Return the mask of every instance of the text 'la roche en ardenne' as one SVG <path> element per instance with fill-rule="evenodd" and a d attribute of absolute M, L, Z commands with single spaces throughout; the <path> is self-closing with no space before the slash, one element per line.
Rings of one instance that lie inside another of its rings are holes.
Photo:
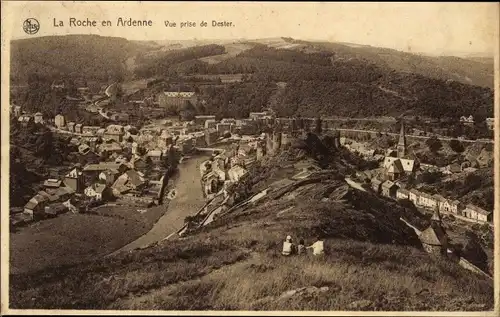
<path fill-rule="evenodd" d="M 203 21 L 200 22 L 188 21 L 179 22 L 175 21 L 164 20 L 163 23 L 165 27 L 178 27 L 182 28 L 197 27 L 232 27 L 235 25 L 229 21 L 223 21 L 211 20 L 211 22 Z M 71 17 L 68 22 L 70 27 L 110 27 L 114 24 L 109 20 L 102 20 L 102 21 L 87 19 L 79 19 Z M 116 20 L 115 26 L 120 27 L 150 27 L 154 24 L 152 20 L 135 20 L 131 18 L 126 19 L 121 17 Z M 53 18 L 53 27 L 64 27 L 65 25 L 64 21 Z"/>

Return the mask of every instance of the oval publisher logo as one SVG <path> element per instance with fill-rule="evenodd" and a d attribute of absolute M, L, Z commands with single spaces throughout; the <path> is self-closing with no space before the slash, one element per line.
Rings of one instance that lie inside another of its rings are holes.
<path fill-rule="evenodd" d="M 40 27 L 39 21 L 34 18 L 29 18 L 25 20 L 23 24 L 23 29 L 25 33 L 31 35 L 35 34 L 39 31 Z"/>

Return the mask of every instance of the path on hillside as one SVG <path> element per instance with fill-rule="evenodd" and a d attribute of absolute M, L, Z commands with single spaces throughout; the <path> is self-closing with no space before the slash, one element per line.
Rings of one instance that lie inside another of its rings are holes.
<path fill-rule="evenodd" d="M 182 228 L 184 224 L 184 217 L 195 214 L 205 203 L 200 184 L 199 169 L 200 164 L 208 158 L 205 156 L 198 156 L 187 160 L 179 165 L 179 172 L 174 181 L 176 193 L 175 198 L 169 202 L 168 207 L 164 215 L 158 221 L 149 232 L 120 249 L 112 253 L 111 255 L 124 251 L 130 251 L 134 249 L 143 247 L 159 241 Z"/>
<path fill-rule="evenodd" d="M 362 133 L 379 134 L 377 133 L 385 134 L 393 136 L 397 136 L 401 135 L 399 133 L 395 133 L 379 131 L 368 130 L 356 129 L 334 128 L 330 129 L 324 129 L 327 130 L 336 130 L 348 132 L 355 132 Z M 472 143 L 494 143 L 494 141 L 492 140 L 480 139 L 475 140 L 469 139 L 461 139 L 449 137 L 445 137 L 441 136 L 436 138 L 442 141 L 450 141 L 454 139 L 456 139 L 461 142 Z M 432 137 L 426 136 L 406 135 L 407 138 L 414 138 L 426 140 Z"/>

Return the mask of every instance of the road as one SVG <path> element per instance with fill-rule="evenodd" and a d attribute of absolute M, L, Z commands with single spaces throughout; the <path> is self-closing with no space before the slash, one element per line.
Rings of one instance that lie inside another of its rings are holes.
<path fill-rule="evenodd" d="M 205 156 L 197 156 L 183 162 L 179 167 L 179 172 L 174 181 L 176 193 L 176 197 L 168 203 L 168 207 L 164 215 L 158 221 L 149 232 L 120 249 L 112 253 L 111 255 L 122 252 L 144 247 L 156 242 L 160 241 L 166 237 L 182 228 L 184 224 L 184 217 L 194 215 L 206 202 L 202 194 L 199 178 L 199 165 L 208 158 Z"/>
<path fill-rule="evenodd" d="M 395 136 L 399 136 L 399 133 L 392 133 L 376 131 L 371 130 L 349 129 L 338 128 L 334 128 L 330 130 L 336 130 L 350 132 L 367 133 L 376 134 L 380 133 Z M 460 142 L 475 143 L 494 143 L 494 141 L 492 140 L 478 140 L 464 139 L 460 139 L 448 137 L 438 137 L 439 140 L 444 141 L 450 141 L 454 139 L 456 139 L 460 141 Z M 431 137 L 425 136 L 406 135 L 407 138 L 428 139 Z"/>
<path fill-rule="evenodd" d="M 362 187 L 362 185 L 360 183 L 356 182 L 351 179 L 347 177 L 345 179 L 348 184 L 349 185 L 354 188 L 362 191 L 366 191 L 366 189 Z"/>

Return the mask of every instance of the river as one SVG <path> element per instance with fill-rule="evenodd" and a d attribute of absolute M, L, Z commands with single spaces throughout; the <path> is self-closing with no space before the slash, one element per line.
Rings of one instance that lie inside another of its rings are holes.
<path fill-rule="evenodd" d="M 119 252 L 128 251 L 146 246 L 159 241 L 182 228 L 186 216 L 194 215 L 206 202 L 203 196 L 200 181 L 199 167 L 202 162 L 207 160 L 208 156 L 204 155 L 200 155 L 189 158 L 179 165 L 179 170 L 174 180 L 174 187 L 176 191 L 176 196 L 168 204 L 165 213 L 158 221 L 149 232 L 132 242 L 111 254 L 115 254 Z"/>

